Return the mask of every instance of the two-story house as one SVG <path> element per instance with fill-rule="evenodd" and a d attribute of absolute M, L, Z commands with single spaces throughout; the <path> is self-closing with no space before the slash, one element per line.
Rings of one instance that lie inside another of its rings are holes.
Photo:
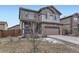
<path fill-rule="evenodd" d="M 30 29 L 32 29 L 33 33 L 36 33 L 44 35 L 53 35 L 54 34 L 55 35 L 63 33 L 61 31 L 61 30 L 60 26 L 61 28 L 60 24 L 61 26 L 60 21 L 60 17 L 61 13 L 53 6 L 46 6 L 48 7 L 39 8 L 41 9 L 37 11 L 35 10 L 27 9 L 23 8 L 19 8 L 19 13 L 20 25 L 20 29 L 22 29 L 22 33 L 23 35 L 28 34 L 30 33 Z"/>
<path fill-rule="evenodd" d="M 0 30 L 7 30 L 8 26 L 7 22 L 3 21 L 0 21 Z"/>
<path fill-rule="evenodd" d="M 68 34 L 77 36 L 78 34 L 79 36 L 79 14 L 78 13 L 74 13 L 74 14 L 60 19 L 61 23 L 62 25 L 63 23 L 63 29 L 62 27 L 63 31 L 62 29 L 63 34 Z"/>

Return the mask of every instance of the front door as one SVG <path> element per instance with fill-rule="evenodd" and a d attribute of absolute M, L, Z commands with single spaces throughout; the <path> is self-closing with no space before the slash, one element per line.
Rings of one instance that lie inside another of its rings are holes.
<path fill-rule="evenodd" d="M 30 34 L 30 24 L 25 22 L 24 25 L 24 35 L 29 34 Z"/>

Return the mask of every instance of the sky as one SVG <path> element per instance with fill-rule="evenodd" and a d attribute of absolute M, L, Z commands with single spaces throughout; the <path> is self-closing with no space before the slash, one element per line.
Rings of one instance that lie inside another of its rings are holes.
<path fill-rule="evenodd" d="M 43 7 L 47 5 L 0 5 L 0 21 L 7 21 L 9 27 L 19 24 L 19 7 L 22 7 L 35 10 L 38 10 Z M 60 16 L 67 16 L 78 12 L 79 14 L 79 5 L 55 5 L 53 6 L 63 14 Z"/>

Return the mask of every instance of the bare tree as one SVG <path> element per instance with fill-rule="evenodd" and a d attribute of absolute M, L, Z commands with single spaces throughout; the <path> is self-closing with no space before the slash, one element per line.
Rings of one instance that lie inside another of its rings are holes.
<path fill-rule="evenodd" d="M 32 52 L 34 52 L 34 53 L 38 52 L 38 46 L 41 41 L 39 40 L 38 39 L 38 32 L 37 34 L 33 28 L 33 23 L 31 21 L 31 36 L 33 45 Z"/>

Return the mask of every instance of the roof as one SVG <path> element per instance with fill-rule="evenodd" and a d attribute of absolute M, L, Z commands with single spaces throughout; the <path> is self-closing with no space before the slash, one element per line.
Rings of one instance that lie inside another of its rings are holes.
<path fill-rule="evenodd" d="M 38 11 L 30 9 L 28 9 L 20 7 L 19 10 L 29 11 L 32 12 L 36 12 L 37 14 Z"/>
<path fill-rule="evenodd" d="M 28 9 L 20 7 L 19 10 L 30 11 L 30 12 L 34 12 L 38 13 L 45 9 L 49 9 L 51 7 L 54 9 L 61 15 L 61 11 L 60 13 L 54 6 L 47 6 L 42 8 L 40 8 L 37 12 L 36 10 Z"/>
<path fill-rule="evenodd" d="M 78 13 L 74 13 L 74 14 L 64 17 L 59 20 L 61 20 L 71 17 L 75 15 L 79 15 Z"/>
<path fill-rule="evenodd" d="M 20 25 L 18 24 L 16 25 L 15 25 L 11 27 L 8 28 L 8 30 L 14 28 L 20 27 Z"/>
<path fill-rule="evenodd" d="M 47 7 L 40 8 L 39 12 L 45 9 L 53 8 L 54 9 L 61 15 L 61 11 L 60 13 L 54 6 L 45 6 Z"/>
<path fill-rule="evenodd" d="M 25 9 L 27 8 L 20 7 L 19 10 L 19 19 L 20 17 L 20 10 L 22 10 L 32 12 L 38 13 L 38 11 L 30 9 Z"/>
<path fill-rule="evenodd" d="M 31 12 L 40 13 L 42 10 L 47 9 L 53 10 L 49 7 L 52 7 L 54 9 L 61 15 L 61 13 L 53 6 L 47 6 L 42 8 L 40 8 L 37 12 L 36 10 L 28 9 L 20 7 L 19 10 L 19 20 L 20 18 L 20 10 L 22 10 Z"/>

